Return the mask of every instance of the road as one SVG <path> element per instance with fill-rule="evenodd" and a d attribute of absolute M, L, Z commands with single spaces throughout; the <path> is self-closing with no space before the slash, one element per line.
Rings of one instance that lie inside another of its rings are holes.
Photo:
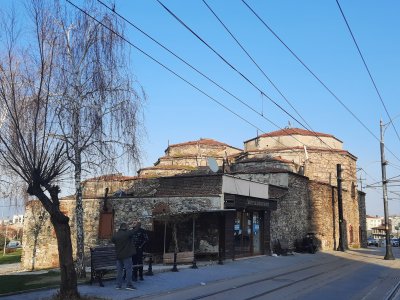
<path fill-rule="evenodd" d="M 353 251 L 324 253 L 319 255 L 321 259 L 304 262 L 293 259 L 293 264 L 273 269 L 266 268 L 255 273 L 211 282 L 203 282 L 199 285 L 150 296 L 140 297 L 142 299 L 160 299 L 164 300 L 189 299 L 303 299 L 311 300 L 316 299 L 360 299 L 364 300 L 381 299 L 400 299 L 400 249 L 394 247 L 393 251 L 397 259 L 388 262 L 383 259 L 384 253 L 384 248 L 376 248 L 371 251 L 370 249 Z"/>

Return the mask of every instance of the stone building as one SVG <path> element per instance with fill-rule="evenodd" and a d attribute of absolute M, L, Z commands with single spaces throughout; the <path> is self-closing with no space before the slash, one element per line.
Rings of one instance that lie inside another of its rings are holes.
<path fill-rule="evenodd" d="M 180 174 L 189 173 L 199 168 L 208 166 L 207 158 L 211 157 L 214 158 L 218 166 L 222 166 L 225 161 L 230 162 L 234 161 L 234 157 L 242 152 L 242 150 L 214 140 L 202 138 L 196 141 L 191 141 L 179 144 L 169 145 L 165 151 L 165 155 L 159 158 L 153 167 L 141 168 L 138 173 L 139 177 L 149 177 L 170 176 Z"/>
<path fill-rule="evenodd" d="M 180 220 L 179 230 L 179 251 L 191 250 L 199 255 L 205 252 L 222 252 L 225 257 L 236 257 L 271 253 L 274 243 L 280 239 L 286 239 L 291 247 L 309 232 L 315 233 L 321 249 L 336 249 L 339 240 L 336 165 L 341 164 L 344 168 L 342 189 L 345 232 L 345 247 L 358 247 L 366 245 L 366 235 L 365 222 L 361 221 L 365 213 L 365 194 L 356 190 L 356 157 L 342 148 L 344 144 L 332 135 L 292 128 L 273 132 L 245 141 L 243 150 L 209 139 L 204 139 L 168 146 L 163 156 L 152 167 L 140 169 L 137 177 L 114 175 L 97 178 L 85 182 L 84 193 L 86 248 L 107 243 L 114 229 L 122 222 L 139 218 L 153 236 L 152 251 L 159 253 L 171 251 L 172 239 L 171 232 L 173 223 Z M 56 264 L 57 251 L 54 233 L 46 216 L 38 220 L 40 205 L 34 201 L 27 206 L 25 218 L 25 230 L 31 233 L 33 228 L 37 228 L 35 237 L 24 235 L 23 267 L 30 268 L 35 261 L 35 268 L 51 267 Z M 61 200 L 61 208 L 71 219 L 71 227 L 75 226 L 73 197 Z M 207 166 L 210 162 L 210 156 L 220 169 L 212 171 Z M 162 217 L 168 215 L 168 223 Z M 71 239 L 75 240 L 74 231 Z"/>

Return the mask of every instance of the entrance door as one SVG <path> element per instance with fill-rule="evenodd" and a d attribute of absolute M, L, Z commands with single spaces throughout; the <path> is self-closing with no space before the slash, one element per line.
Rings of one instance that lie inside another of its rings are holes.
<path fill-rule="evenodd" d="M 253 255 L 257 254 L 261 254 L 261 239 L 260 222 L 261 224 L 259 213 L 257 212 L 253 212 L 252 215 L 252 223 L 253 233 L 252 235 L 253 239 L 252 246 L 253 246 L 252 253 Z"/>
<path fill-rule="evenodd" d="M 241 257 L 245 256 L 249 256 L 261 253 L 260 230 L 260 218 L 258 212 L 247 212 L 237 211 L 236 213 L 234 233 L 235 237 L 235 256 Z"/>

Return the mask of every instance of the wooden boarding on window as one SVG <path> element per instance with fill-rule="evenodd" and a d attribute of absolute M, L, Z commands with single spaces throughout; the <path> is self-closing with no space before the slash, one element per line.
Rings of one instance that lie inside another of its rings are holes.
<path fill-rule="evenodd" d="M 113 234 L 113 213 L 111 212 L 102 212 L 100 213 L 99 226 L 99 238 L 102 239 L 111 239 L 111 238 Z"/>

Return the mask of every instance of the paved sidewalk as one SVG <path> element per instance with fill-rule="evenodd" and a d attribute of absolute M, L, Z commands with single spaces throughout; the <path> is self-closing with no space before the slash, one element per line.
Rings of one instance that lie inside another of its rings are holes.
<path fill-rule="evenodd" d="M 0 268 L 0 275 L 12 273 L 10 272 L 16 272 L 20 270 L 21 268 L 21 263 L 12 263 L 10 264 L 2 264 Z"/>
<path fill-rule="evenodd" d="M 237 260 L 226 260 L 222 266 L 215 263 L 211 264 L 198 263 L 199 269 L 191 269 L 190 265 L 178 266 L 179 272 L 170 272 L 172 266 L 167 266 L 157 265 L 153 266 L 154 276 L 145 276 L 145 280 L 133 283 L 137 289 L 133 291 L 127 290 L 115 290 L 115 280 L 105 281 L 105 287 L 99 287 L 98 284 L 91 285 L 85 284 L 79 285 L 79 292 L 83 295 L 88 295 L 102 297 L 106 299 L 130 299 L 146 295 L 156 295 L 162 293 L 191 286 L 201 285 L 206 287 L 207 283 L 234 278 L 246 274 L 251 274 L 266 271 L 266 269 L 272 270 L 288 268 L 295 265 L 308 264 L 318 261 L 327 254 L 321 253 L 315 255 L 307 254 L 296 254 L 292 256 L 281 257 L 263 256 L 254 257 Z M 11 295 L 9 296 L 0 297 L 1 300 L 23 300 L 44 299 L 52 296 L 58 289 L 50 289 Z"/>
<path fill-rule="evenodd" d="M 202 286 L 206 289 L 208 284 L 213 282 L 235 278 L 245 275 L 260 273 L 268 275 L 286 272 L 302 267 L 338 259 L 342 257 L 346 259 L 357 259 L 357 257 L 367 256 L 372 258 L 381 256 L 383 252 L 378 249 L 361 249 L 359 250 L 347 251 L 343 253 L 332 251 L 318 252 L 314 255 L 310 254 L 300 254 L 296 253 L 291 256 L 283 256 L 279 257 L 269 256 L 261 256 L 235 260 L 226 260 L 222 266 L 215 263 L 211 265 L 206 265 L 199 263 L 199 269 L 191 269 L 190 265 L 178 267 L 179 272 L 170 272 L 172 266 L 155 265 L 153 268 L 154 276 L 145 276 L 145 281 L 139 281 L 135 283 L 136 290 L 132 291 L 128 290 L 115 290 L 115 280 L 105 281 L 105 287 L 99 287 L 98 284 L 90 285 L 87 284 L 79 285 L 79 292 L 83 295 L 97 296 L 107 299 L 132 299 L 143 296 L 152 296 L 156 299 L 158 295 L 166 293 L 169 291 L 196 286 Z M 13 299 L 20 300 L 43 299 L 47 298 L 54 294 L 57 289 L 52 289 L 23 293 L 10 296 L 0 297 L 0 300 L 9 300 Z"/>

